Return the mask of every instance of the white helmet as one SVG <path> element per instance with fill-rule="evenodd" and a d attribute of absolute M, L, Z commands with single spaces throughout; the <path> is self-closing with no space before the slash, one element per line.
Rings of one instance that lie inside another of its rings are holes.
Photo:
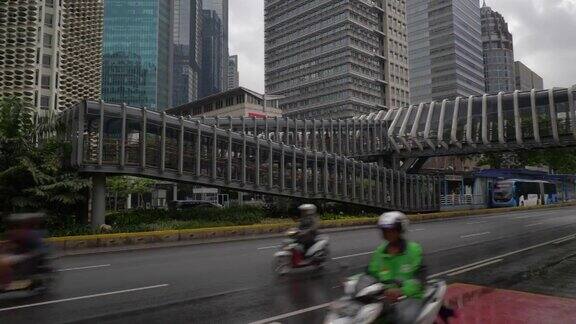
<path fill-rule="evenodd" d="M 317 207 L 313 204 L 303 204 L 298 207 L 298 208 L 301 217 L 309 216 L 313 216 L 316 215 L 317 211 Z"/>
<path fill-rule="evenodd" d="M 389 229 L 398 228 L 401 233 L 405 232 L 408 228 L 409 224 L 409 220 L 407 216 L 403 213 L 398 211 L 393 211 L 391 212 L 387 212 L 382 214 L 379 218 L 378 223 L 378 227 L 381 229 Z"/>

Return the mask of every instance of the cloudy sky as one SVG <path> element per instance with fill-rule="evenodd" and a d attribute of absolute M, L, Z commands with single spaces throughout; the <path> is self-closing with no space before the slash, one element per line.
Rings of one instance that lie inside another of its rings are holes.
<path fill-rule="evenodd" d="M 576 84 L 576 39 L 575 35 L 576 27 L 576 0 L 486 0 L 487 4 L 504 15 L 514 36 L 515 59 L 522 61 L 538 73 L 544 78 L 545 87 L 562 86 L 568 86 Z M 264 43 L 263 0 L 229 0 L 230 6 L 230 53 L 239 55 L 240 77 L 241 85 L 260 92 L 264 90 Z"/>

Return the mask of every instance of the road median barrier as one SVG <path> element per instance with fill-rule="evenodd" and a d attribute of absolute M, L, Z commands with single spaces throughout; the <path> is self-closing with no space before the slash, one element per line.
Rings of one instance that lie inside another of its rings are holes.
<path fill-rule="evenodd" d="M 78 236 L 49 238 L 45 240 L 58 251 L 80 251 L 85 249 L 106 248 L 126 246 L 142 246 L 155 243 L 169 243 L 191 241 L 203 241 L 203 240 L 244 238 L 248 239 L 265 235 L 280 234 L 297 224 L 287 221 L 282 223 L 219 227 L 207 228 L 126 233 L 99 234 Z M 408 215 L 411 221 L 416 223 L 433 220 L 472 216 L 478 216 L 498 214 L 504 213 L 575 206 L 576 202 L 546 206 L 541 206 L 518 208 L 481 209 L 471 210 L 449 211 L 425 214 L 412 214 Z M 375 225 L 378 217 L 362 217 L 358 218 L 345 218 L 333 220 L 321 220 L 320 229 L 342 229 L 362 226 Z"/>

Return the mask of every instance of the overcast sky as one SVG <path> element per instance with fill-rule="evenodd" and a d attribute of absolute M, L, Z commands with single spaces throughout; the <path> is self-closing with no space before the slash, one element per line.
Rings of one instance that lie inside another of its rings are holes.
<path fill-rule="evenodd" d="M 566 87 L 576 84 L 576 0 L 486 0 L 487 4 L 502 14 L 509 23 L 509 27 L 514 37 L 515 59 L 523 62 L 544 78 L 545 87 L 562 86 Z M 230 54 L 239 54 L 240 84 L 256 91 L 263 92 L 264 86 L 264 41 L 263 0 L 229 0 L 230 6 Z"/>

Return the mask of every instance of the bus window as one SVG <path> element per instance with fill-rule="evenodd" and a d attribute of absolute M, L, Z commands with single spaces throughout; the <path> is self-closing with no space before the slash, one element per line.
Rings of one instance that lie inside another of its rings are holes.
<path fill-rule="evenodd" d="M 544 203 L 546 204 L 550 204 L 557 203 L 558 201 L 557 188 L 556 184 L 547 182 L 543 182 L 544 194 Z"/>
<path fill-rule="evenodd" d="M 541 190 L 539 182 L 517 181 L 516 184 L 516 195 L 517 201 L 519 206 L 531 206 L 538 205 L 540 201 L 541 194 Z"/>

